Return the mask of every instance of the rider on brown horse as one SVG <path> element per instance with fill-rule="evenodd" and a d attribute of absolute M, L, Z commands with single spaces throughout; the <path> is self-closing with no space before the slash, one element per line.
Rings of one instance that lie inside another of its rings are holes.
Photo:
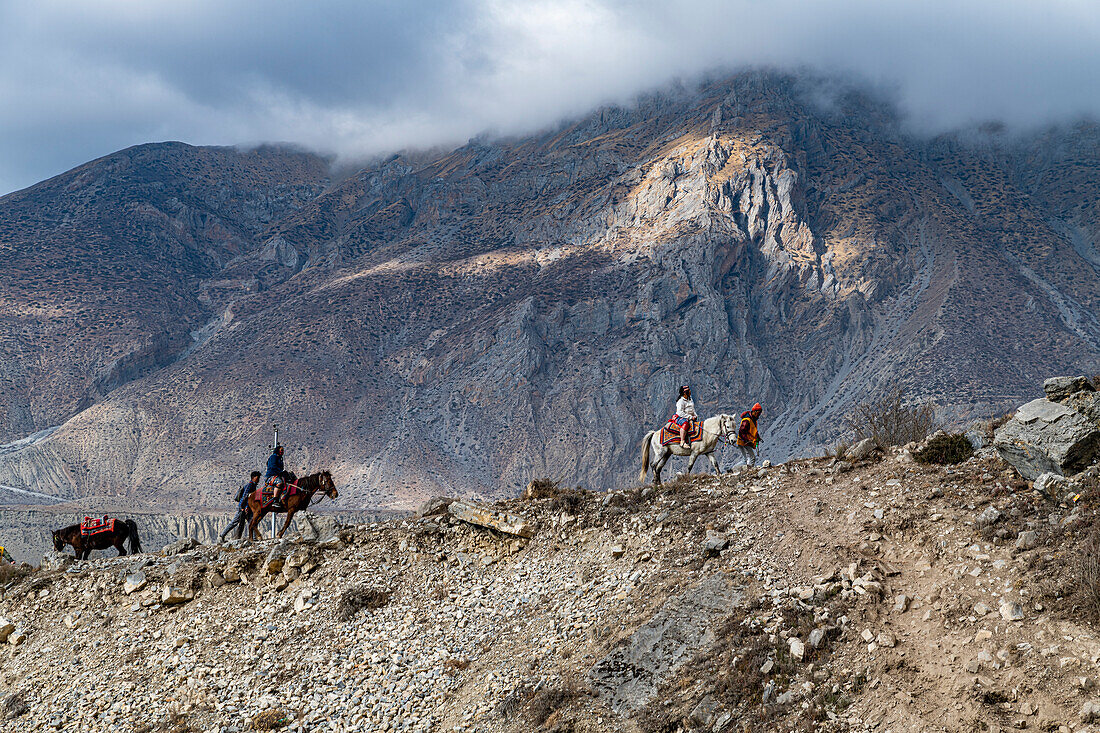
<path fill-rule="evenodd" d="M 283 457 L 285 448 L 281 445 L 276 445 L 272 453 L 267 462 L 267 470 L 264 479 L 265 487 L 269 481 L 274 478 L 278 479 L 278 484 L 273 501 L 277 504 L 280 504 L 287 483 Z"/>

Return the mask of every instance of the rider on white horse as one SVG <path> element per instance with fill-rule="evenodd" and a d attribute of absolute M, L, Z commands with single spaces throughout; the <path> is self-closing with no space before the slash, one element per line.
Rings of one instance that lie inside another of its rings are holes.
<path fill-rule="evenodd" d="M 673 418 L 676 424 L 680 429 L 680 444 L 682 448 L 689 448 L 690 446 L 687 440 L 687 434 L 693 420 L 697 420 L 698 416 L 691 396 L 690 387 L 686 385 L 680 387 L 679 392 L 679 397 L 676 404 L 676 412 Z"/>

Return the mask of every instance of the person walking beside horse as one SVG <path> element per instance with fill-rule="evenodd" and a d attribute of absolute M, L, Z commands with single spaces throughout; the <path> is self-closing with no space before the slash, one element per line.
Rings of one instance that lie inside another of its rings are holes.
<path fill-rule="evenodd" d="M 229 525 L 222 531 L 219 537 L 219 542 L 224 542 L 227 535 L 235 528 L 236 532 L 235 540 L 241 538 L 251 516 L 248 501 L 249 495 L 255 491 L 259 483 L 261 475 L 259 471 L 253 471 L 250 476 L 250 480 L 241 485 L 236 496 L 238 506 L 236 515 Z"/>
<path fill-rule="evenodd" d="M 758 402 L 748 411 L 742 413 L 737 438 L 737 443 L 747 466 L 755 466 L 756 458 L 756 451 L 760 440 L 757 422 L 762 412 L 762 406 Z"/>

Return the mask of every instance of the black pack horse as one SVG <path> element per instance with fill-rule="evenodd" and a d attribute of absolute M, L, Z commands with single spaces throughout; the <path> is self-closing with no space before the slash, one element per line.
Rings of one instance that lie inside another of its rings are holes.
<path fill-rule="evenodd" d="M 53 543 L 57 552 L 62 552 L 66 544 L 72 545 L 77 559 L 82 560 L 87 559 L 91 551 L 115 547 L 120 557 L 127 554 L 123 544 L 129 539 L 130 554 L 140 553 L 142 550 L 136 524 L 131 518 L 126 520 L 116 520 L 112 528 L 90 535 L 82 535 L 80 523 L 75 524 L 53 531 Z"/>

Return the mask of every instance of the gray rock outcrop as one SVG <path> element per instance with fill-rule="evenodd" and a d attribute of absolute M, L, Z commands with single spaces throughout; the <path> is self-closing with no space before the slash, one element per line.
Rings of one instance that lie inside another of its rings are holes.
<path fill-rule="evenodd" d="M 1040 398 L 1021 406 L 1014 417 L 997 430 L 993 444 L 1002 457 L 1027 479 L 1034 480 L 1045 473 L 1072 475 L 1095 463 L 1100 456 L 1100 425 L 1072 407 L 1077 392 L 1066 397 L 1068 404 Z M 1048 394 L 1062 394 L 1065 388 L 1062 381 L 1048 380 L 1045 387 Z"/>

